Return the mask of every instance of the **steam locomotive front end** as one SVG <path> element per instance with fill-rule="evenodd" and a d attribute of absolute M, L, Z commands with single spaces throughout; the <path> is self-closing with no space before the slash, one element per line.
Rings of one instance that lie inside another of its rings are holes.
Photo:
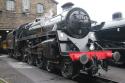
<path fill-rule="evenodd" d="M 66 34 L 70 36 L 71 37 L 73 37 L 68 39 L 71 39 L 71 40 L 74 44 L 75 45 L 79 48 L 79 51 L 73 50 L 68 52 L 68 54 L 73 63 L 78 62 L 81 64 L 78 66 L 81 71 L 85 72 L 90 75 L 92 75 L 92 76 L 97 74 L 98 72 L 99 74 L 99 70 L 102 69 L 106 71 L 108 71 L 108 63 L 107 63 L 109 59 L 117 60 L 116 59 L 116 57 L 120 57 L 120 54 L 119 56 L 117 52 L 117 55 L 112 53 L 112 50 L 98 50 L 94 44 L 95 43 L 93 43 L 88 46 L 86 46 L 90 43 L 88 42 L 89 40 L 89 35 L 88 37 L 91 27 L 91 21 L 88 14 L 87 13 L 87 12 L 82 9 L 78 8 L 75 8 L 70 10 L 66 17 L 66 26 L 65 30 Z M 78 41 L 76 42 L 74 43 L 74 40 L 75 42 L 77 38 Z M 81 40 L 82 40 L 82 42 L 78 42 Z M 87 48 L 85 49 L 82 48 Z M 73 39 L 71 38 L 73 38 L 75 38 Z M 81 48 L 83 49 L 80 49 Z"/>
<path fill-rule="evenodd" d="M 112 51 L 107 50 L 105 51 L 95 51 L 81 52 L 69 52 L 69 55 L 72 61 L 75 62 L 79 62 L 81 66 L 80 68 L 82 73 L 87 73 L 89 75 L 94 76 L 102 72 L 98 71 L 100 70 L 103 71 L 101 70 L 108 71 L 108 60 L 113 59 L 114 60 L 118 60 L 113 58 L 115 57 L 113 56 L 117 57 L 120 55 L 112 54 Z"/>
<path fill-rule="evenodd" d="M 70 10 L 66 16 L 66 21 L 65 19 L 66 26 L 66 30 L 65 30 L 68 35 L 74 38 L 81 39 L 79 38 L 83 38 L 89 33 L 91 26 L 91 21 L 89 17 L 89 16 L 86 11 L 80 8 L 74 8 Z"/>

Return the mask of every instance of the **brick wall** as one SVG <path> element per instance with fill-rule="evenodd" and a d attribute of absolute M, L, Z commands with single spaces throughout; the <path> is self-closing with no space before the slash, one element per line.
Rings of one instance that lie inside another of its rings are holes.
<path fill-rule="evenodd" d="M 27 14 L 22 13 L 22 0 L 15 0 L 15 10 L 14 12 L 8 11 L 6 9 L 6 3 L 5 1 L 7 0 L 0 0 L 0 29 L 13 29 L 22 24 L 33 21 L 36 17 L 42 16 L 43 17 L 47 15 L 50 15 L 50 13 L 54 13 L 52 14 L 55 15 L 57 14 L 57 3 L 53 2 L 55 1 L 49 0 L 31 0 L 30 5 L 30 12 Z M 37 14 L 36 11 L 36 7 L 37 3 L 41 3 L 44 7 L 44 12 L 41 14 Z"/>

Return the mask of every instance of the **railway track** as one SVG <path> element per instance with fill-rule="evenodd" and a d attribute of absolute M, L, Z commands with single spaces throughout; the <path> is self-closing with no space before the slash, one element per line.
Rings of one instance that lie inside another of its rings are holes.
<path fill-rule="evenodd" d="M 121 67 L 109 66 L 109 68 L 108 72 L 101 71 L 101 74 L 99 75 L 97 75 L 93 77 L 91 77 L 84 73 L 80 74 L 80 78 L 78 79 L 87 80 L 87 83 L 125 83 L 125 67 Z M 82 83 L 81 81 L 80 83 Z"/>
<path fill-rule="evenodd" d="M 102 72 L 102 74 L 97 76 L 92 77 L 87 75 L 88 74 L 82 73 L 78 75 L 80 76 L 74 77 L 74 79 L 70 81 L 71 80 L 65 79 L 61 76 L 57 72 L 52 75 L 50 75 L 50 77 L 51 78 L 52 78 L 53 81 L 57 80 L 61 83 L 62 82 L 64 82 L 64 80 L 69 83 L 125 83 L 125 68 L 123 67 L 117 67 L 109 66 L 109 69 L 111 69 L 107 72 Z M 41 80 L 41 79 L 46 80 L 44 79 L 42 79 L 44 78 L 49 79 L 47 78 L 46 77 L 47 76 L 50 74 L 52 74 L 42 70 L 40 70 L 37 68 L 33 66 L 31 66 L 25 63 L 17 61 L 17 60 L 10 58 L 6 57 L 8 56 L 2 57 L 1 55 L 0 60 L 1 62 L 6 62 L 15 69 L 19 71 L 20 71 L 20 73 L 26 74 L 28 75 L 25 76 L 28 76 L 31 78 L 31 76 L 37 78 L 38 81 L 38 79 Z M 30 73 L 30 76 L 29 75 L 29 73 L 27 74 L 28 71 L 29 72 L 32 72 L 32 73 Z M 43 76 L 43 73 L 45 77 L 41 77 Z M 4 63 L 0 63 L 2 64 Z M 54 75 L 54 79 L 53 77 Z M 33 77 L 32 79 L 34 79 Z M 32 71 L 35 71 L 33 72 Z M 68 82 L 69 81 L 71 82 Z"/>
<path fill-rule="evenodd" d="M 119 82 L 109 79 L 103 77 L 99 77 L 97 76 L 91 77 L 85 74 L 81 74 L 76 78 L 72 80 L 79 82 L 77 83 L 84 83 L 82 82 L 87 83 L 119 83 Z"/>

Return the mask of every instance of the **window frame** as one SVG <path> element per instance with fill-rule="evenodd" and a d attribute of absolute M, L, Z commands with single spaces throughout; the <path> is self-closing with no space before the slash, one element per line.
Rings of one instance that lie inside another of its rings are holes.
<path fill-rule="evenodd" d="M 37 3 L 36 6 L 36 13 L 39 14 L 43 14 L 44 12 L 44 5 L 41 3 Z M 42 9 L 43 7 L 42 12 L 40 12 L 38 7 L 42 7 Z"/>
<path fill-rule="evenodd" d="M 28 11 L 24 11 L 28 8 L 24 8 L 25 5 L 24 0 L 21 0 L 22 5 L 21 3 L 22 7 L 21 10 L 22 8 L 22 13 L 29 13 L 31 9 L 31 0 L 27 0 L 29 1 L 28 6 L 29 4 Z"/>
<path fill-rule="evenodd" d="M 15 11 L 16 9 L 16 5 L 15 0 L 6 0 L 6 10 L 9 11 Z M 7 1 L 12 1 L 13 3 L 13 9 L 12 7 L 12 2 L 10 7 L 12 8 L 7 8 L 9 7 L 8 4 L 9 2 Z"/>

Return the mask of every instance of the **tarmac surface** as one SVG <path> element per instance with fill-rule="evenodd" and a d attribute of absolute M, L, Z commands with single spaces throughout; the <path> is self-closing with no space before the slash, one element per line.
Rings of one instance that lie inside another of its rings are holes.
<path fill-rule="evenodd" d="M 76 78 L 73 80 L 66 79 L 61 76 L 58 74 L 50 73 L 44 70 L 38 68 L 34 66 L 29 65 L 26 63 L 17 61 L 17 60 L 10 58 L 9 59 L 7 55 L 4 55 L 0 56 L 0 78 L 2 78 L 8 82 L 9 83 L 114 83 L 112 82 L 104 82 L 98 79 L 98 80 L 96 79 L 86 78 L 82 75 L 81 75 L 77 78 Z M 103 77 L 116 81 L 119 83 L 125 83 L 125 68 L 111 67 L 110 66 L 110 70 L 101 77 Z"/>

